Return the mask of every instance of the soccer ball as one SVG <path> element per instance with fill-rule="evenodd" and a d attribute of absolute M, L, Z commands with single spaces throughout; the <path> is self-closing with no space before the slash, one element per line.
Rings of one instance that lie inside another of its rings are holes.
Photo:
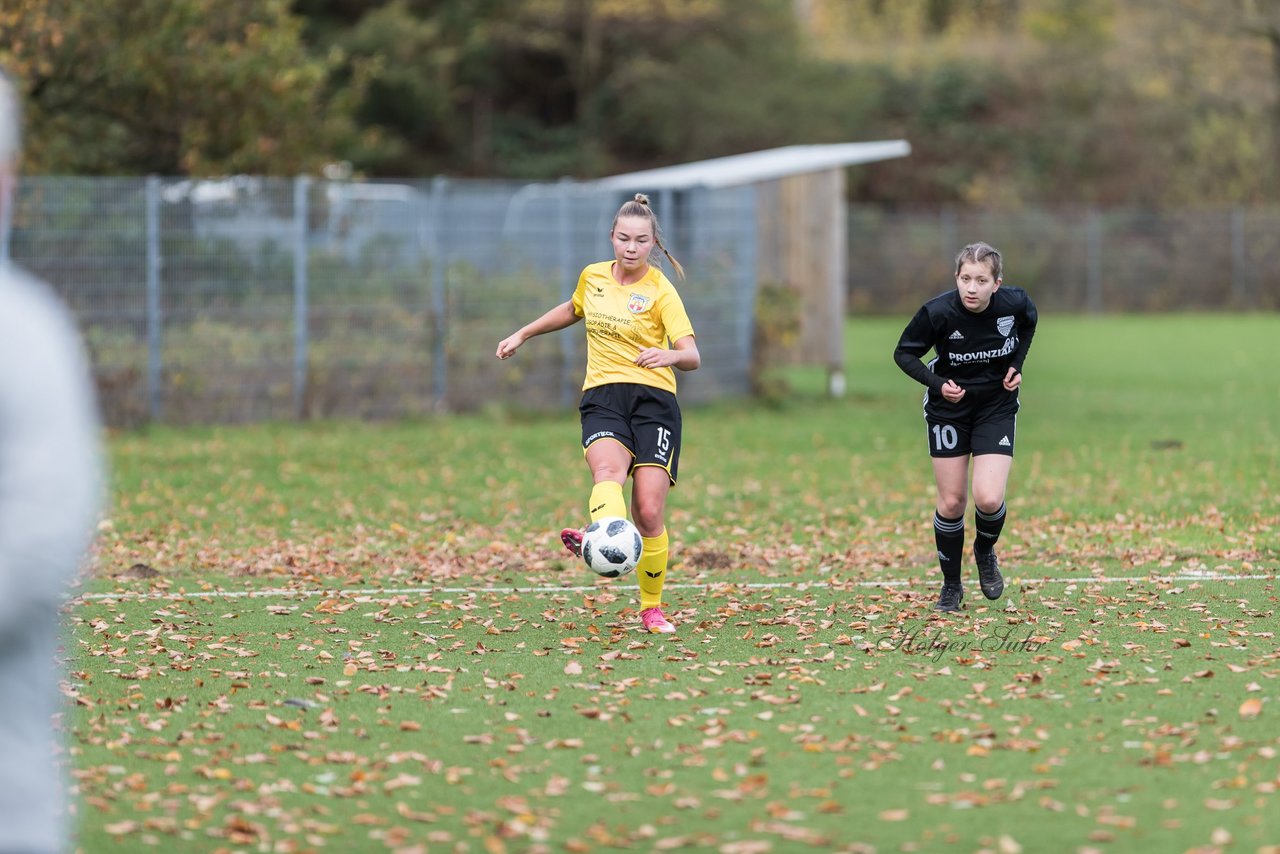
<path fill-rule="evenodd" d="M 582 557 L 587 566 L 601 576 L 614 578 L 634 571 L 642 554 L 642 542 L 640 533 L 633 523 L 624 518 L 606 517 L 592 522 L 584 532 L 582 546 Z"/>

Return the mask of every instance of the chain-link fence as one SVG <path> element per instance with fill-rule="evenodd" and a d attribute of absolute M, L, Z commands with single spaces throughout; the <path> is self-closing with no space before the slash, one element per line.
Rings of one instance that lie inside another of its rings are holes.
<path fill-rule="evenodd" d="M 896 212 L 854 206 L 849 214 L 849 307 L 855 313 L 912 312 L 928 295 L 950 288 L 953 258 L 962 246 L 980 239 L 994 245 L 1003 253 L 1006 282 L 1026 288 L 1042 308 L 1074 312 L 1222 310 L 1275 310 L 1280 307 L 1280 210 L 1263 208 L 1157 212 L 1120 209 L 1100 210 L 1032 209 L 1014 212 L 943 210 Z"/>
<path fill-rule="evenodd" d="M 493 358 L 497 341 L 569 295 L 582 265 L 609 257 L 608 228 L 625 194 L 579 183 L 524 184 L 472 181 L 361 183 L 239 177 L 223 180 L 26 178 L 21 187 L 9 250 L 16 261 L 53 284 L 77 314 L 91 351 L 106 418 L 118 426 L 157 420 L 179 423 L 325 417 L 395 417 L 496 405 L 523 408 L 574 405 L 586 357 L 580 328 L 532 340 L 513 361 Z M 936 211 L 904 212 L 854 206 L 849 213 L 848 303 L 852 312 L 908 314 L 926 297 L 949 287 L 951 259 L 962 244 L 983 238 L 1004 252 L 1007 281 L 1027 288 L 1043 308 L 1061 311 L 1280 309 L 1280 211 L 1267 209 L 1154 213 L 1119 210 Z M 679 287 L 698 334 L 704 367 L 680 378 L 682 399 L 696 401 L 749 392 L 758 269 L 754 188 L 658 193 L 653 200 L 669 245 L 689 275 Z"/>
<path fill-rule="evenodd" d="M 519 408 L 574 404 L 584 371 L 585 345 L 580 329 L 532 340 L 513 361 L 499 362 L 493 355 L 499 340 L 569 296 L 583 265 L 611 256 L 607 230 L 624 195 L 570 182 L 537 185 L 483 182 L 357 183 L 239 177 L 222 180 L 28 178 L 19 196 L 10 248 L 14 260 L 54 285 L 80 320 L 95 367 L 104 413 L 111 424 L 128 425 L 154 420 L 181 423 L 323 417 L 400 417 L 440 410 L 466 410 L 492 403 Z M 754 285 L 753 225 L 740 212 L 751 209 L 751 190 L 719 190 L 653 199 L 669 244 L 690 278 L 678 286 L 699 336 L 705 368 L 680 378 L 682 399 L 707 399 L 748 390 Z"/>

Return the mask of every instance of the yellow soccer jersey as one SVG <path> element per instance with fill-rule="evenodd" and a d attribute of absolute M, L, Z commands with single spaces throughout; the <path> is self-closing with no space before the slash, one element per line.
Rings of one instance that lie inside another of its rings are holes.
<path fill-rule="evenodd" d="M 612 260 L 589 265 L 582 271 L 572 298 L 574 313 L 585 319 L 587 335 L 587 369 L 583 389 L 619 382 L 643 384 L 676 392 L 674 370 L 669 367 L 654 369 L 638 367 L 634 362 L 641 350 L 650 347 L 669 347 L 670 343 L 694 333 L 682 302 L 675 288 L 659 268 L 651 265 L 643 279 L 633 285 L 621 285 L 612 275 Z"/>

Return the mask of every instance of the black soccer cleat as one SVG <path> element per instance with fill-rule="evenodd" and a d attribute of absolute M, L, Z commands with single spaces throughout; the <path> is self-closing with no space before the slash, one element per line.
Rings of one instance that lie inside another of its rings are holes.
<path fill-rule="evenodd" d="M 963 597 L 963 586 L 958 582 L 944 582 L 935 610 L 942 612 L 952 612 L 960 610 Z"/>
<path fill-rule="evenodd" d="M 988 600 L 995 600 L 1000 598 L 1004 589 L 1004 580 L 1000 571 L 999 562 L 994 550 L 984 553 L 978 551 L 975 547 L 974 554 L 978 569 L 980 586 L 983 594 Z"/>

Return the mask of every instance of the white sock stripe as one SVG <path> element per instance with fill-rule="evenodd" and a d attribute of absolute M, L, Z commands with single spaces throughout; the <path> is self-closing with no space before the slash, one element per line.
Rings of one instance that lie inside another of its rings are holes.
<path fill-rule="evenodd" d="M 943 533 L 954 533 L 963 532 L 965 527 L 965 522 L 963 518 L 955 520 L 945 520 L 941 517 L 935 514 L 933 521 L 933 525 L 936 531 Z"/>
<path fill-rule="evenodd" d="M 975 508 L 975 512 L 976 518 L 985 521 L 996 521 L 1004 517 L 1006 513 L 1006 504 L 1002 503 L 998 510 L 989 515 L 980 510 Z"/>

